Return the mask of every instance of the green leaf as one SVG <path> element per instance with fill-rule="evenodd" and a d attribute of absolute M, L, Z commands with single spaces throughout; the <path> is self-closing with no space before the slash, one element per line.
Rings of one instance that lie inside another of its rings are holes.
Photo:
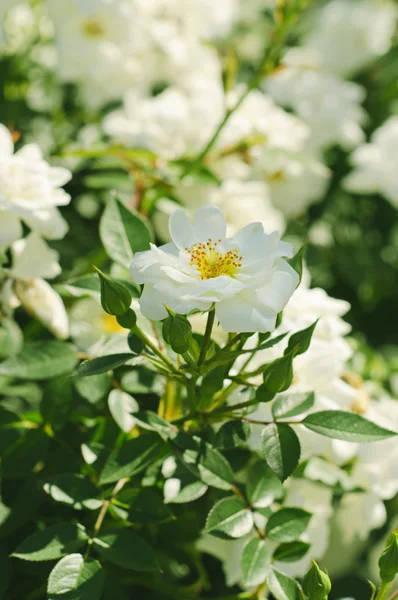
<path fill-rule="evenodd" d="M 145 222 L 141 216 L 125 207 L 119 200 L 112 198 L 108 203 L 102 216 L 99 229 L 101 240 L 110 258 L 129 269 L 134 253 L 149 249 L 149 244 L 151 240 L 151 234 Z"/>
<path fill-rule="evenodd" d="M 207 443 L 201 440 L 190 438 L 193 446 L 185 451 L 183 455 L 184 464 L 189 468 L 193 469 L 194 474 L 198 474 L 201 480 L 205 483 L 213 487 L 224 490 L 230 490 L 234 477 L 233 471 L 227 459 L 217 450 Z"/>
<path fill-rule="evenodd" d="M 272 552 L 270 548 L 263 539 L 257 537 L 248 541 L 243 550 L 241 558 L 241 567 L 243 575 L 243 580 L 246 587 L 253 588 L 262 584 L 265 580 L 268 569 L 271 562 Z"/>
<path fill-rule="evenodd" d="M 311 544 L 298 540 L 294 541 L 280 544 L 276 549 L 273 556 L 273 560 L 283 562 L 294 562 L 300 560 L 308 551 L 311 546 Z"/>
<path fill-rule="evenodd" d="M 129 570 L 149 572 L 152 571 L 158 571 L 159 569 L 154 552 L 150 545 L 142 538 L 137 534 L 129 529 L 124 529 L 107 532 L 95 538 L 93 543 L 96 550 L 100 553 L 103 558 L 111 563 Z"/>
<path fill-rule="evenodd" d="M 250 532 L 253 526 L 253 515 L 244 502 L 235 496 L 231 496 L 220 500 L 216 503 L 210 511 L 206 521 L 205 529 L 205 533 L 221 534 L 221 537 L 232 538 L 239 538 Z"/>
<path fill-rule="evenodd" d="M 291 259 L 287 259 L 287 261 L 290 265 L 297 273 L 299 276 L 299 283 L 301 282 L 303 270 L 303 262 L 308 241 L 305 241 L 302 245 L 298 251 Z"/>
<path fill-rule="evenodd" d="M 52 379 L 45 385 L 43 397 L 40 406 L 40 410 L 43 417 L 44 421 L 50 425 L 54 431 L 60 430 L 66 425 L 73 406 L 74 398 L 74 392 L 71 379 L 63 376 Z"/>
<path fill-rule="evenodd" d="M 80 277 L 71 279 L 63 284 L 64 289 L 71 295 L 75 297 L 79 297 L 88 296 L 100 301 L 100 284 L 99 280 L 96 275 L 85 275 Z"/>
<path fill-rule="evenodd" d="M 21 330 L 15 321 L 8 318 L 2 317 L 0 328 L 0 357 L 2 358 L 17 354 L 21 351 L 23 344 L 23 336 Z"/>
<path fill-rule="evenodd" d="M 51 572 L 48 580 L 47 595 L 48 600 L 99 600 L 102 594 L 104 582 L 104 577 L 101 565 L 98 561 L 88 558 L 84 559 L 81 554 L 76 553 L 64 557 L 57 563 Z"/>
<path fill-rule="evenodd" d="M 309 348 L 313 333 L 318 322 L 318 319 L 314 323 L 307 328 L 299 331 L 293 334 L 289 339 L 287 347 L 284 353 L 286 355 L 291 354 L 294 356 L 305 353 Z"/>
<path fill-rule="evenodd" d="M 293 354 L 287 354 L 282 357 L 277 359 L 267 366 L 263 375 L 264 385 L 271 394 L 282 392 L 289 388 L 293 380 Z"/>
<path fill-rule="evenodd" d="M 346 441 L 359 443 L 376 441 L 386 439 L 397 436 L 397 433 L 381 427 L 357 414 L 344 411 L 334 410 L 327 410 L 313 413 L 305 417 L 302 422 L 307 428 L 327 437 Z"/>
<path fill-rule="evenodd" d="M 165 419 L 160 416 L 156 413 L 152 411 L 139 411 L 134 413 L 133 417 L 135 424 L 146 430 L 153 431 L 157 432 L 163 439 L 167 439 L 175 437 L 178 432 L 178 428 Z"/>
<path fill-rule="evenodd" d="M 251 428 L 249 423 L 242 421 L 230 421 L 222 425 L 216 434 L 215 445 L 222 449 L 232 449 L 247 445 L 247 441 L 250 436 Z"/>
<path fill-rule="evenodd" d="M 77 362 L 77 355 L 70 345 L 60 341 L 37 341 L 26 343 L 20 353 L 7 359 L 7 360 L 0 364 L 0 375 L 4 375 L 31 380 L 35 380 L 48 379 L 72 372 Z"/>
<path fill-rule="evenodd" d="M 283 423 L 271 423 L 264 428 L 261 435 L 262 446 L 264 455 L 267 462 L 270 467 L 274 471 L 281 481 L 284 481 L 294 470 L 298 464 L 300 457 L 301 450 L 299 441 L 297 436 L 293 429 L 288 425 Z"/>
<path fill-rule="evenodd" d="M 113 389 L 110 393 L 108 399 L 108 405 L 111 414 L 117 424 L 123 431 L 128 432 L 137 424 L 131 414 L 139 410 L 139 405 L 135 399 L 124 391 L 117 389 Z"/>
<path fill-rule="evenodd" d="M 180 477 L 176 478 L 174 477 L 166 480 L 164 488 L 165 503 L 182 504 L 192 502 L 198 499 L 204 495 L 208 489 L 208 486 L 200 480 L 195 479 L 191 473 L 186 472 Z M 175 485 L 178 480 L 178 487 Z"/>
<path fill-rule="evenodd" d="M 296 540 L 306 529 L 312 516 L 312 514 L 302 509 L 294 507 L 283 507 L 271 515 L 266 524 L 266 532 L 270 539 L 280 542 L 290 542 Z"/>
<path fill-rule="evenodd" d="M 117 368 L 123 365 L 134 357 L 134 354 L 124 353 L 119 353 L 110 355 L 97 357 L 93 359 L 84 361 L 77 368 L 75 375 L 82 377 L 84 377 L 101 374 Z"/>
<path fill-rule="evenodd" d="M 106 372 L 97 375 L 93 375 L 87 378 L 81 377 L 76 377 L 72 380 L 74 385 L 80 395 L 92 404 L 95 404 L 100 401 L 103 397 L 107 395 L 110 389 L 112 381 L 112 377 L 110 373 Z"/>
<path fill-rule="evenodd" d="M 75 523 L 62 523 L 48 527 L 42 531 L 36 532 L 24 540 L 16 549 L 12 556 L 29 561 L 44 561 L 58 559 L 66 555 L 77 551 L 87 542 L 88 536 L 85 529 L 82 525 Z"/>
<path fill-rule="evenodd" d="M 157 489 L 143 488 L 141 489 L 131 489 L 121 492 L 117 497 L 118 501 L 128 506 L 128 521 L 142 525 L 153 523 L 163 523 L 174 519 L 174 515 L 168 506 L 166 506 L 161 495 Z"/>
<path fill-rule="evenodd" d="M 111 483 L 125 477 L 131 477 L 140 472 L 157 460 L 165 450 L 164 442 L 154 433 L 149 433 L 127 441 L 118 449 L 113 452 L 107 461 L 101 474 L 100 481 L 101 484 Z"/>
<path fill-rule="evenodd" d="M 267 580 L 267 582 L 269 589 L 275 598 L 275 600 L 299 600 L 299 594 L 298 587 L 295 581 L 283 573 L 274 568 L 272 568 Z"/>
<path fill-rule="evenodd" d="M 254 463 L 249 469 L 247 478 L 246 491 L 248 499 L 252 507 L 257 508 L 264 508 L 269 506 L 275 499 L 280 497 L 283 493 L 283 487 L 279 479 L 265 461 L 259 460 Z"/>
<path fill-rule="evenodd" d="M 315 397 L 313 392 L 304 392 L 302 393 L 291 393 L 281 394 L 277 396 L 272 406 L 272 414 L 275 419 L 288 418 L 301 414 L 311 409 L 314 405 Z"/>
<path fill-rule="evenodd" d="M 65 474 L 63 475 L 56 475 L 46 479 L 43 485 L 45 492 L 51 496 L 55 501 L 70 505 L 77 510 L 87 509 L 92 510 L 98 509 L 102 504 L 99 492 L 94 484 L 82 475 L 78 474 Z"/>
<path fill-rule="evenodd" d="M 163 321 L 162 332 L 164 340 L 168 343 L 177 354 L 185 354 L 189 349 L 192 336 L 192 327 L 186 316 L 177 314 L 169 310 L 169 316 Z"/>
<path fill-rule="evenodd" d="M 3 457 L 1 463 L 1 474 L 3 478 L 10 479 L 19 479 L 29 476 L 36 464 L 45 460 L 47 456 L 50 444 L 50 439 L 42 429 L 32 429 L 27 432 L 25 436 L 20 437 L 16 444 Z"/>

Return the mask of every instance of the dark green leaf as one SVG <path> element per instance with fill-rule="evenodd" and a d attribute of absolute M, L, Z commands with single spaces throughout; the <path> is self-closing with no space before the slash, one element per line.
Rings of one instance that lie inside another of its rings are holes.
<path fill-rule="evenodd" d="M 238 538 L 243 536 L 250 532 L 253 526 L 253 515 L 244 502 L 235 496 L 231 496 L 220 500 L 216 503 L 210 511 L 206 521 L 205 532 L 210 533 L 222 534 L 223 537 L 232 538 Z"/>
<path fill-rule="evenodd" d="M 171 424 L 170 422 L 160 416 L 156 413 L 152 411 L 139 411 L 134 413 L 133 417 L 135 424 L 146 430 L 153 431 L 157 432 L 163 439 L 173 438 L 179 432 L 176 426 Z"/>
<path fill-rule="evenodd" d="M 14 479 L 23 478 L 29 475 L 32 471 L 37 463 L 44 461 L 48 452 L 50 443 L 50 439 L 42 429 L 32 429 L 27 432 L 25 436 L 20 437 L 14 446 L 3 456 L 1 464 L 1 476 L 8 479 Z"/>
<path fill-rule="evenodd" d="M 294 541 L 280 544 L 276 549 L 272 558 L 276 561 L 285 562 L 294 562 L 300 560 L 308 551 L 311 545 L 311 544 L 301 541 L 298 540 Z"/>
<path fill-rule="evenodd" d="M 7 359 L 7 360 L 0 364 L 0 375 L 4 375 L 32 380 L 48 379 L 72 372 L 78 360 L 76 353 L 69 344 L 59 341 L 38 341 L 26 343 L 20 353 Z"/>
<path fill-rule="evenodd" d="M 270 539 L 281 542 L 290 542 L 296 540 L 306 529 L 312 516 L 311 513 L 299 508 L 293 507 L 283 507 L 271 515 L 266 525 L 266 531 Z"/>
<path fill-rule="evenodd" d="M 159 570 L 154 551 L 148 543 L 136 533 L 129 529 L 123 529 L 105 533 L 99 536 L 94 539 L 94 546 L 104 559 L 116 565 L 130 570 L 147 572 Z"/>
<path fill-rule="evenodd" d="M 121 366 L 133 358 L 134 358 L 134 354 L 122 353 L 105 356 L 102 356 L 82 362 L 77 369 L 75 374 L 81 377 L 83 377 L 101 374 L 117 368 Z"/>
<path fill-rule="evenodd" d="M 285 355 L 290 354 L 294 356 L 305 353 L 309 348 L 313 333 L 318 321 L 317 319 L 312 325 L 305 329 L 299 331 L 293 334 L 289 339 L 289 341 L 284 353 Z"/>
<path fill-rule="evenodd" d="M 72 409 L 74 398 L 74 392 L 71 378 L 60 377 L 50 380 L 45 386 L 42 400 L 40 406 L 40 410 L 43 417 L 44 421 L 50 425 L 55 432 L 63 428 L 67 422 Z"/>
<path fill-rule="evenodd" d="M 249 540 L 245 546 L 241 558 L 241 565 L 245 586 L 250 588 L 258 586 L 264 583 L 267 571 L 272 559 L 272 553 L 269 546 L 268 547 L 265 541 L 257 537 L 256 538 Z"/>
<path fill-rule="evenodd" d="M 148 250 L 151 239 L 151 235 L 148 227 L 141 216 L 125 207 L 119 200 L 112 198 L 108 203 L 100 222 L 100 236 L 106 250 L 110 258 L 129 269 L 134 253 L 139 251 Z"/>
<path fill-rule="evenodd" d="M 169 521 L 174 519 L 173 514 L 168 506 L 166 506 L 161 495 L 157 489 L 143 488 L 141 489 L 130 489 L 122 492 L 117 496 L 117 500 L 128 507 L 128 520 L 133 523 L 136 523 L 141 525 L 153 523 L 160 523 Z"/>
<path fill-rule="evenodd" d="M 129 310 L 132 300 L 132 296 L 128 288 L 123 284 L 104 274 L 101 270 L 94 266 L 100 280 L 101 298 L 101 304 L 104 311 L 110 315 L 119 316 L 124 315 Z"/>
<path fill-rule="evenodd" d="M 186 316 L 173 313 L 169 310 L 169 316 L 164 320 L 162 328 L 162 333 L 165 340 L 177 354 L 185 354 L 189 349 L 192 336 L 192 327 Z"/>
<path fill-rule="evenodd" d="M 397 433 L 381 427 L 357 414 L 344 411 L 334 410 L 315 412 L 307 416 L 302 422 L 307 428 L 327 437 L 346 441 L 359 443 L 376 441 L 386 439 L 397 436 Z"/>
<path fill-rule="evenodd" d="M 81 554 L 76 553 L 64 557 L 57 563 L 51 572 L 48 580 L 47 595 L 48 600 L 99 600 L 102 594 L 104 582 L 104 577 L 101 565 L 98 561 L 88 558 L 85 559 Z"/>
<path fill-rule="evenodd" d="M 65 474 L 63 475 L 56 475 L 46 479 L 43 485 L 45 492 L 51 496 L 55 501 L 70 505 L 77 510 L 87 509 L 92 510 L 98 509 L 102 503 L 99 492 L 94 484 L 82 475 L 78 474 Z"/>
<path fill-rule="evenodd" d="M 301 393 L 285 393 L 277 396 L 272 406 L 272 414 L 275 419 L 288 418 L 301 414 L 311 409 L 314 404 L 315 398 L 313 392 L 305 392 Z"/>
<path fill-rule="evenodd" d="M 227 459 L 217 450 L 207 443 L 200 440 L 190 438 L 193 445 L 192 449 L 187 449 L 183 455 L 184 464 L 191 468 L 195 474 L 197 473 L 202 481 L 210 486 L 225 490 L 230 490 L 234 477 L 234 473 Z"/>
<path fill-rule="evenodd" d="M 127 441 L 110 455 L 101 474 L 100 483 L 103 484 L 111 483 L 125 477 L 130 477 L 142 471 L 160 457 L 165 450 L 164 442 L 154 433 L 149 433 Z"/>
<path fill-rule="evenodd" d="M 264 460 L 258 460 L 250 468 L 248 472 L 246 488 L 247 496 L 251 505 L 255 508 L 264 508 L 269 506 L 274 500 L 282 495 L 283 489 L 281 482 Z"/>
<path fill-rule="evenodd" d="M 297 273 L 299 276 L 299 282 L 301 282 L 303 270 L 303 262 L 308 241 L 305 241 L 302 245 L 298 251 L 292 258 L 287 260 L 287 261 Z"/>
<path fill-rule="evenodd" d="M 264 428 L 261 435 L 262 446 L 265 458 L 268 464 L 278 477 L 283 481 L 292 473 L 298 464 L 301 452 L 300 445 L 297 435 L 289 425 L 281 423 L 271 423 Z"/>
<path fill-rule="evenodd" d="M 82 525 L 74 523 L 62 523 L 48 527 L 42 531 L 36 532 L 24 540 L 16 549 L 12 556 L 29 561 L 44 561 L 58 559 L 66 555 L 77 551 L 87 542 L 88 536 L 85 529 Z"/>
<path fill-rule="evenodd" d="M 243 421 L 230 421 L 222 425 L 216 434 L 215 445 L 222 449 L 231 449 L 246 445 L 251 432 L 250 424 Z"/>
<path fill-rule="evenodd" d="M 293 379 L 293 354 L 287 354 L 282 357 L 277 359 L 267 366 L 263 375 L 264 385 L 271 394 L 275 394 L 284 391 L 290 387 Z"/>

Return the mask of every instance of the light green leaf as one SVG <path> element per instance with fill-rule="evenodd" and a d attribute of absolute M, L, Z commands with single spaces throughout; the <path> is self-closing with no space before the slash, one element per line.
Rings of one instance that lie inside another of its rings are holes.
<path fill-rule="evenodd" d="M 4 375 L 31 380 L 49 379 L 61 375 L 68 374 L 72 372 L 78 360 L 76 353 L 69 344 L 59 341 L 38 341 L 26 343 L 20 353 L 7 359 L 7 360 L 0 364 L 0 375 Z"/>
<path fill-rule="evenodd" d="M 183 457 L 184 462 L 189 468 L 193 469 L 194 474 L 199 474 L 200 479 L 205 483 L 213 487 L 220 489 L 227 490 L 231 489 L 232 484 L 234 477 L 233 471 L 227 459 L 217 450 L 207 443 L 197 438 L 190 438 L 193 445 L 192 449 L 188 449 L 184 452 Z"/>
<path fill-rule="evenodd" d="M 250 532 L 253 526 L 253 515 L 244 502 L 235 496 L 220 499 L 211 509 L 207 518 L 205 529 L 205 533 L 221 534 L 222 537 L 233 538 L 238 538 L 243 536 Z"/>
<path fill-rule="evenodd" d="M 23 336 L 21 330 L 15 321 L 9 318 L 2 317 L 0 328 L 0 357 L 2 358 L 17 354 L 21 351 L 23 344 Z"/>
<path fill-rule="evenodd" d="M 162 455 L 166 449 L 164 442 L 154 433 L 149 433 L 127 441 L 118 449 L 113 452 L 107 461 L 101 474 L 100 483 L 103 484 L 111 483 L 125 477 L 131 477 L 140 472 L 150 465 Z"/>
<path fill-rule="evenodd" d="M 165 503 L 182 504 L 192 502 L 203 496 L 209 488 L 204 482 L 193 478 L 192 474 L 188 472 L 181 477 L 167 479 L 164 487 Z"/>
<path fill-rule="evenodd" d="M 283 493 L 283 486 L 278 478 L 264 460 L 258 460 L 250 468 L 248 472 L 246 488 L 247 496 L 251 505 L 255 508 L 264 508 L 269 506 L 275 499 L 280 497 Z"/>
<path fill-rule="evenodd" d="M 99 600 L 102 594 L 104 582 L 104 577 L 101 565 L 98 561 L 88 558 L 84 559 L 82 555 L 76 553 L 64 557 L 57 563 L 51 572 L 48 580 L 47 595 L 48 600 Z"/>
<path fill-rule="evenodd" d="M 271 515 L 266 524 L 266 532 L 271 539 L 281 542 L 290 542 L 296 540 L 306 529 L 312 516 L 312 514 L 302 509 L 294 507 L 283 507 Z"/>
<path fill-rule="evenodd" d="M 29 561 L 44 561 L 58 559 L 66 555 L 77 551 L 87 542 L 88 536 L 85 529 L 82 525 L 75 523 L 62 523 L 48 527 L 41 531 L 36 532 L 24 540 L 16 549 L 12 556 Z"/>
<path fill-rule="evenodd" d="M 285 355 L 290 354 L 294 356 L 305 353 L 309 348 L 313 333 L 318 322 L 317 319 L 313 324 L 308 327 L 293 334 L 289 339 L 287 347 L 284 353 Z"/>
<path fill-rule="evenodd" d="M 272 406 L 272 414 L 275 419 L 288 418 L 301 414 L 311 409 L 314 404 L 315 397 L 313 392 L 305 392 L 301 393 L 285 393 L 277 396 Z"/>
<path fill-rule="evenodd" d="M 381 427 L 357 414 L 344 411 L 334 410 L 315 412 L 307 416 L 302 422 L 307 428 L 327 437 L 346 441 L 359 443 L 376 441 L 390 438 L 398 435 L 397 433 Z"/>
<path fill-rule="evenodd" d="M 133 419 L 136 425 L 138 425 L 142 428 L 150 431 L 154 431 L 158 433 L 163 439 L 173 438 L 178 432 L 178 428 L 165 419 L 161 417 L 156 413 L 152 411 L 138 411 L 133 414 Z"/>
<path fill-rule="evenodd" d="M 255 587 L 262 584 L 265 580 L 266 576 L 272 557 L 272 551 L 266 541 L 257 537 L 248 541 L 243 550 L 241 558 L 241 566 L 243 575 L 243 579 L 246 587 Z"/>
<path fill-rule="evenodd" d="M 89 377 L 77 377 L 73 378 L 74 385 L 80 395 L 93 405 L 100 401 L 103 397 L 107 395 L 111 387 L 112 377 L 109 372 L 97 374 Z"/>
<path fill-rule="evenodd" d="M 153 550 L 147 542 L 136 533 L 129 529 L 123 529 L 105 533 L 95 538 L 93 544 L 97 551 L 102 555 L 104 559 L 116 565 L 127 569 L 141 572 L 158 571 L 159 567 Z"/>
<path fill-rule="evenodd" d="M 135 399 L 124 391 L 117 389 L 115 389 L 110 392 L 108 399 L 108 405 L 112 416 L 117 424 L 123 431 L 128 432 L 134 427 L 136 422 L 132 416 L 132 413 L 139 411 L 139 405 Z"/>
<path fill-rule="evenodd" d="M 275 598 L 277 600 L 299 600 L 299 594 L 298 587 L 295 581 L 283 573 L 274 568 L 273 567 L 268 577 L 267 582 L 269 589 Z"/>
<path fill-rule="evenodd" d="M 75 375 L 82 377 L 84 377 L 101 374 L 117 368 L 123 365 L 134 357 L 134 354 L 122 353 L 105 356 L 101 356 L 90 360 L 83 361 L 77 368 Z"/>
<path fill-rule="evenodd" d="M 112 198 L 108 203 L 100 222 L 100 234 L 101 240 L 104 245 L 109 257 L 127 268 L 130 267 L 134 253 L 139 251 L 148 250 L 151 239 L 151 235 L 147 225 L 141 216 L 125 207 L 119 200 Z"/>
<path fill-rule="evenodd" d="M 65 474 L 63 475 L 56 475 L 45 480 L 43 487 L 45 492 L 51 496 L 55 501 L 70 505 L 77 510 L 87 509 L 92 510 L 98 509 L 102 503 L 99 492 L 94 484 L 82 475 L 78 474 Z"/>
<path fill-rule="evenodd" d="M 264 428 L 261 435 L 262 446 L 265 458 L 268 464 L 282 482 L 294 471 L 298 464 L 301 452 L 300 445 L 297 435 L 289 425 L 282 423 L 271 423 Z"/>

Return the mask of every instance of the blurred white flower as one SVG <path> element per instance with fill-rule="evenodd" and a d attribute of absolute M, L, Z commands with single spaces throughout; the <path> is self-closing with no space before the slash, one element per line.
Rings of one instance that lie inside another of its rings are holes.
<path fill-rule="evenodd" d="M 22 226 L 21 221 L 25 222 L 29 227 L 49 239 L 58 239 L 63 237 L 67 230 L 67 225 L 56 207 L 70 203 L 70 196 L 59 187 L 63 185 L 71 178 L 71 173 L 66 169 L 59 167 L 51 167 L 42 157 L 41 151 L 37 145 L 33 144 L 25 145 L 13 155 L 13 143 L 11 134 L 5 126 L 0 124 L 0 247 L 7 247 L 22 236 Z"/>
<path fill-rule="evenodd" d="M 282 105 L 293 109 L 299 118 L 307 124 L 311 131 L 310 145 L 313 150 L 320 150 L 335 144 L 340 145 L 345 149 L 349 149 L 361 143 L 364 137 L 362 126 L 366 118 L 366 114 L 360 103 L 365 99 L 365 90 L 359 85 L 349 81 L 345 81 L 330 73 L 322 71 L 321 65 L 317 61 L 317 55 L 312 52 L 302 48 L 296 48 L 287 52 L 284 61 L 284 66 L 268 79 L 265 85 L 268 91 L 274 99 Z"/>
<path fill-rule="evenodd" d="M 167 317 L 166 304 L 178 313 L 186 314 L 195 309 L 208 312 L 214 303 L 217 319 L 225 331 L 256 331 L 265 332 L 274 330 L 277 313 L 283 309 L 298 283 L 298 275 L 282 257 L 292 255 L 292 245 L 280 241 L 279 233 L 265 234 L 262 223 L 253 223 L 243 228 L 234 237 L 226 238 L 226 224 L 222 212 L 216 207 L 208 206 L 201 208 L 196 212 L 193 225 L 182 210 L 174 212 L 170 219 L 170 232 L 173 242 L 159 248 L 152 245 L 151 250 L 135 254 L 131 269 L 134 282 L 146 285 L 140 300 L 141 310 L 146 317 L 157 320 Z"/>
<path fill-rule="evenodd" d="M 348 546 L 354 541 L 358 539 L 364 541 L 368 538 L 370 532 L 374 529 L 379 528 L 385 523 L 387 515 L 385 506 L 382 500 L 375 494 L 371 492 L 357 492 L 355 493 L 346 493 L 342 498 L 337 511 L 335 522 L 340 538 L 340 546 Z"/>
<path fill-rule="evenodd" d="M 388 0 L 362 0 L 358 2 L 354 0 L 334 0 L 324 5 L 319 11 L 309 34 L 303 41 L 304 45 L 318 52 L 323 66 L 328 71 L 347 77 L 368 65 L 372 61 L 386 53 L 390 48 L 397 22 L 398 10 L 396 5 Z"/>
<path fill-rule="evenodd" d="M 344 187 L 349 191 L 356 193 L 370 194 L 379 193 L 383 195 L 390 201 L 392 205 L 398 208 L 398 116 L 392 116 L 383 123 L 372 135 L 369 143 L 365 144 L 354 150 L 351 159 L 354 169 L 344 180 Z"/>
<path fill-rule="evenodd" d="M 10 296 L 9 300 L 14 308 L 19 303 L 31 314 L 40 321 L 58 338 L 65 339 L 69 337 L 69 324 L 67 314 L 61 298 L 45 280 L 56 277 L 62 270 L 58 262 L 58 255 L 55 251 L 50 249 L 37 233 L 32 233 L 25 238 L 19 240 L 12 245 L 12 267 L 9 272 L 12 282 L 12 290 L 15 297 Z"/>

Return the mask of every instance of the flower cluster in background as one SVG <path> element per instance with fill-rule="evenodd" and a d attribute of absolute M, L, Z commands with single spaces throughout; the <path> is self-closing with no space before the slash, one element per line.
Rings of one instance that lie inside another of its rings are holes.
<path fill-rule="evenodd" d="M 297 332 L 319 319 L 309 350 L 296 358 L 292 391 L 316 393 L 313 410 L 349 410 L 398 433 L 398 331 L 394 318 L 398 297 L 398 195 L 397 4 L 392 0 L 330 0 L 308 3 L 299 19 L 275 41 L 272 18 L 279 5 L 272 0 L 3 0 L 0 9 L 0 220 L 0 314 L 27 327 L 26 339 L 54 337 L 71 342 L 87 358 L 126 351 L 125 331 L 114 317 L 101 310 L 99 289 L 91 284 L 91 264 L 105 265 L 116 279 L 130 282 L 140 325 L 156 346 L 161 346 L 154 321 L 167 317 L 167 309 L 189 316 L 195 333 L 203 334 L 206 321 L 199 313 L 216 304 L 215 342 L 227 342 L 226 332 Z M 397 520 L 398 450 L 394 439 L 363 446 L 326 438 L 298 426 L 304 468 L 288 482 L 286 504 L 314 512 L 311 524 L 301 539 L 312 544 L 312 557 L 328 560 L 328 569 L 343 577 L 353 568 L 359 573 L 375 559 L 366 549 L 385 535 L 384 525 Z M 127 212 L 142 220 L 160 246 L 135 255 L 130 277 L 131 248 L 110 252 L 103 224 L 106 213 L 115 210 L 115 194 Z M 221 560 L 227 586 L 242 583 L 237 557 L 246 538 L 229 543 L 203 535 L 195 547 Z M 295 293 L 297 274 L 287 261 L 307 236 L 310 242 L 304 278 Z M 256 354 L 250 363 L 251 371 L 279 357 L 286 348 L 286 339 Z M 166 502 L 181 486 L 175 463 L 164 463 Z M 309 555 L 296 562 L 277 565 L 285 573 L 301 577 L 311 564 Z M 253 454 L 260 452 L 260 427 L 254 426 L 247 446 Z M 244 402 L 251 388 L 240 384 L 229 399 L 231 404 Z M 249 416 L 261 420 L 273 419 L 266 402 Z M 126 393 L 149 388 L 133 377 L 126 384 Z M 239 358 L 234 366 L 238 374 L 244 360 Z M 267 259 L 257 258 L 266 247 Z M 145 289 L 138 303 L 139 285 Z M 283 309 L 283 323 L 276 320 Z"/>

